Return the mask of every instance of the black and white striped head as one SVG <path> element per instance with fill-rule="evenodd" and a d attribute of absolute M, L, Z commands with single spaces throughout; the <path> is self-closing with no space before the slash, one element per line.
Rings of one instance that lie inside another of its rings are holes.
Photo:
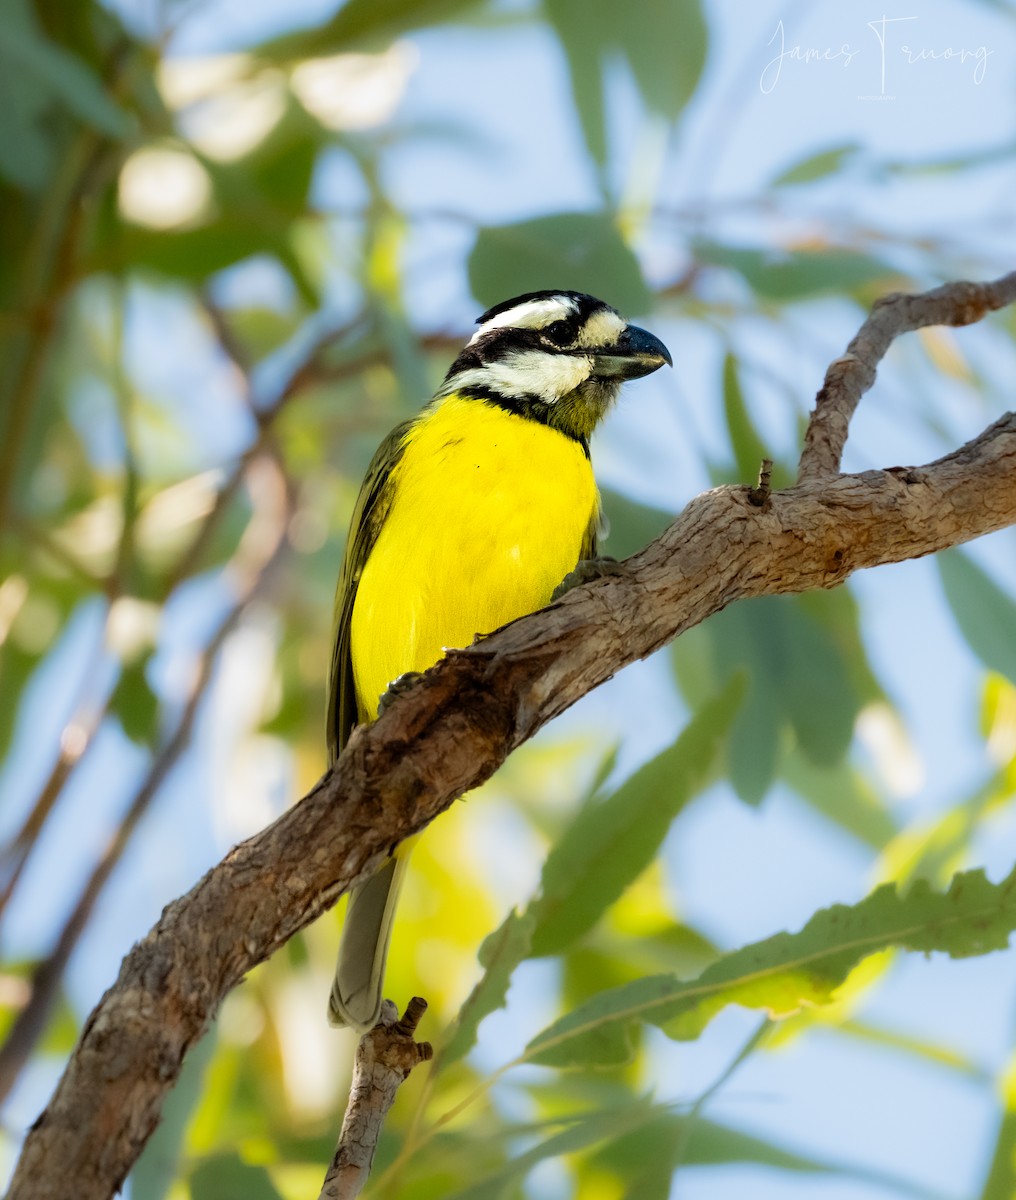
<path fill-rule="evenodd" d="M 612 307 L 589 295 L 571 291 L 541 291 L 522 295 L 492 307 L 477 320 L 479 328 L 450 368 L 438 395 L 460 394 L 477 397 L 554 426 L 584 441 L 605 413 L 625 380 L 643 376 L 672 361 L 666 346 L 651 333 L 627 323 Z"/>

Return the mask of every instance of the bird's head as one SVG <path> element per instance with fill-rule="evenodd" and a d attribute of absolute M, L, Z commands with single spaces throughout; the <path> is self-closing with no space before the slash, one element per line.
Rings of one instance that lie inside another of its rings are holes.
<path fill-rule="evenodd" d="M 540 291 L 519 296 L 494 306 L 477 319 L 478 329 L 449 370 L 438 395 L 461 394 L 475 396 L 558 428 L 573 437 L 586 441 L 615 398 L 623 381 L 646 375 L 673 361 L 665 345 L 650 332 L 625 322 L 615 309 L 590 295 L 571 291 Z"/>

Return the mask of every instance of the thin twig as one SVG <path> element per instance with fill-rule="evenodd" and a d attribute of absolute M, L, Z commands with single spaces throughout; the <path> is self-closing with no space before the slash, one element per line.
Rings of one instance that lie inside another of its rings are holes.
<path fill-rule="evenodd" d="M 178 585 L 197 571 L 208 548 L 230 505 L 238 493 L 252 464 L 268 449 L 274 423 L 289 403 L 307 386 L 325 377 L 322 361 L 326 351 L 343 339 L 360 331 L 363 323 L 359 318 L 322 336 L 309 350 L 302 362 L 294 369 L 272 402 L 260 408 L 254 404 L 252 384 L 242 355 L 235 345 L 225 315 L 205 296 L 204 308 L 220 339 L 220 344 L 243 377 L 245 399 L 256 426 L 255 438 L 242 454 L 216 495 L 213 504 L 190 542 L 180 555 L 163 584 L 162 595 L 167 598 Z"/>
<path fill-rule="evenodd" d="M 360 1194 L 368 1179 L 382 1127 L 399 1088 L 414 1067 L 433 1056 L 431 1043 L 415 1042 L 415 1030 L 428 1004 L 421 997 L 413 997 L 400 1021 L 395 1004 L 388 1000 L 384 1001 L 378 1025 L 361 1037 L 356 1051 L 350 1095 L 338 1143 L 320 1193 L 320 1200 L 352 1200 Z"/>
<path fill-rule="evenodd" d="M 74 770 L 82 763 L 94 741 L 94 736 L 107 712 L 110 697 L 106 696 L 100 704 L 80 708 L 77 714 L 65 725 L 60 738 L 60 751 L 18 831 L 0 852 L 0 914 L 1 918 L 38 842 L 39 836 Z"/>
<path fill-rule="evenodd" d="M 207 688 L 218 653 L 246 605 L 246 599 L 233 607 L 215 631 L 203 654 L 186 702 L 174 731 L 155 758 L 129 804 L 108 846 L 94 867 L 47 957 L 35 969 L 31 978 L 29 999 L 16 1018 L 0 1050 L 0 1104 L 5 1100 L 45 1029 L 57 997 L 59 987 L 71 955 L 113 870 L 122 857 L 133 834 L 172 769 L 189 743 L 196 715 Z"/>
<path fill-rule="evenodd" d="M 829 366 L 806 432 L 799 465 L 799 482 L 836 474 L 839 470 L 851 418 L 861 398 L 874 384 L 878 364 L 895 338 L 901 334 L 932 325 L 962 326 L 978 321 L 986 315 L 1016 301 L 1016 275 L 1014 271 L 990 283 L 953 282 L 920 294 L 894 293 L 879 300 L 843 355 Z"/>
<path fill-rule="evenodd" d="M 140 482 L 140 475 L 132 421 L 132 411 L 134 396 L 125 365 L 125 328 L 127 297 L 126 284 L 122 279 L 117 282 L 112 309 L 113 316 L 112 363 L 111 375 L 117 415 L 121 430 L 123 481 L 121 496 L 122 517 L 120 537 L 110 578 L 118 595 L 131 591 L 131 577 L 134 570 L 135 540 Z"/>
<path fill-rule="evenodd" d="M 190 742 L 195 720 L 208 686 L 220 650 L 286 545 L 285 535 L 292 506 L 291 491 L 283 478 L 270 501 L 271 511 L 262 523 L 272 526 L 263 533 L 247 528 L 252 545 L 245 553 L 241 542 L 233 572 L 239 582 L 239 597 L 220 622 L 206 646 L 175 729 L 154 760 L 135 793 L 109 845 L 93 869 L 48 956 L 33 972 L 30 998 L 14 1022 L 0 1052 L 0 1102 L 7 1097 L 48 1023 L 67 964 L 108 880 L 164 782 Z M 277 463 L 273 464 L 275 477 L 282 475 Z M 271 544 L 264 545 L 266 534 Z"/>

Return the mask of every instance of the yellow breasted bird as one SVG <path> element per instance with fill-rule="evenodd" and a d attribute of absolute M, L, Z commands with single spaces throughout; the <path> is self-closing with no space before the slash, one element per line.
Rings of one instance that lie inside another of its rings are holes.
<path fill-rule="evenodd" d="M 479 328 L 451 367 L 433 400 L 415 417 L 394 429 L 375 453 L 355 505 L 337 592 L 327 728 L 329 759 L 334 762 L 355 724 L 375 718 L 381 696 L 397 677 L 433 666 L 447 647 L 467 647 L 475 637 L 545 605 L 566 575 L 596 552 L 600 502 L 591 466 L 588 439 L 626 380 L 643 376 L 672 361 L 664 344 L 651 333 L 626 323 L 613 308 L 590 296 L 572 291 L 540 291 L 516 297 L 487 310 L 477 321 Z M 376 1024 L 381 1006 L 384 968 L 397 895 L 408 857 L 404 845 L 374 876 L 351 891 L 329 1008 L 330 1021 L 364 1031 Z"/>

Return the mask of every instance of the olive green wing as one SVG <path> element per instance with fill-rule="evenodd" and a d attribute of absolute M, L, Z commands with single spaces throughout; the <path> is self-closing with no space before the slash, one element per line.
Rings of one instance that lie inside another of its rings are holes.
<path fill-rule="evenodd" d="M 405 436 L 415 422 L 414 418 L 395 427 L 378 448 L 368 469 L 355 504 L 336 593 L 333 624 L 333 647 L 328 686 L 327 739 L 329 763 L 334 763 L 358 719 L 358 708 L 351 660 L 350 637 L 351 619 L 360 576 L 391 507 L 393 496 L 391 476 L 405 449 Z"/>
<path fill-rule="evenodd" d="M 603 512 L 601 499 L 597 496 L 596 506 L 589 524 L 584 534 L 579 555 L 579 561 L 591 560 L 597 557 L 599 542 L 600 538 L 606 536 L 607 528 L 606 518 Z"/>

